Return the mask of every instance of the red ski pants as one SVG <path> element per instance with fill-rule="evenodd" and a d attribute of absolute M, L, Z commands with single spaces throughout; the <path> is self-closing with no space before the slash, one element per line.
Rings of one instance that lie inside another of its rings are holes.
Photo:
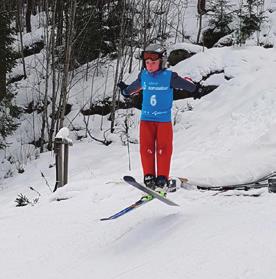
<path fill-rule="evenodd" d="M 169 177 L 170 165 L 172 153 L 173 132 L 172 123 L 170 122 L 162 122 L 140 121 L 140 152 L 142 164 L 144 175 L 151 174 L 153 175 Z"/>

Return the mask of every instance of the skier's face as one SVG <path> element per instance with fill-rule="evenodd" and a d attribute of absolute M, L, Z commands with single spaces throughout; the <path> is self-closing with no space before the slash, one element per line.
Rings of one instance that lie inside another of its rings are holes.
<path fill-rule="evenodd" d="M 147 59 L 146 61 L 145 59 L 145 65 L 148 72 L 152 73 L 158 71 L 160 68 L 160 63 L 161 63 L 160 59 L 156 60 Z"/>

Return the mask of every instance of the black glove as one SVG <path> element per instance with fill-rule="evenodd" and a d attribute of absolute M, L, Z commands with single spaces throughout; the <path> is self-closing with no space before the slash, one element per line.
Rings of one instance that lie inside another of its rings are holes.
<path fill-rule="evenodd" d="M 119 81 L 121 82 L 117 83 L 117 87 L 119 87 L 122 91 L 126 89 L 128 87 L 127 83 L 126 85 L 123 81 Z"/>
<path fill-rule="evenodd" d="M 121 95 L 122 93 L 123 97 L 128 98 L 131 96 L 124 90 L 129 86 L 122 81 L 120 81 L 117 85 L 117 87 L 119 87 L 121 91 Z"/>
<path fill-rule="evenodd" d="M 193 98 L 196 99 L 200 99 L 204 94 L 203 89 L 200 84 L 198 84 L 196 90 L 193 94 Z"/>

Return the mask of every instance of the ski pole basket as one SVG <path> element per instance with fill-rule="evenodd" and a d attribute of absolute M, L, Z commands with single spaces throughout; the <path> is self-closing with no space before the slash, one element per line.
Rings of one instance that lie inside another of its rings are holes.
<path fill-rule="evenodd" d="M 54 145 L 54 149 L 56 164 L 56 182 L 54 191 L 68 183 L 68 164 L 69 150 L 69 146 L 73 145 L 72 141 L 69 137 L 69 129 L 66 127 L 60 129 L 55 138 Z"/>

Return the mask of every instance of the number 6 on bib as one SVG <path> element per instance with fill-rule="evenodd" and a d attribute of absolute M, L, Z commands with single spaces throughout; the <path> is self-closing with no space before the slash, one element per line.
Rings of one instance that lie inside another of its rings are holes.
<path fill-rule="evenodd" d="M 150 99 L 150 102 L 151 106 L 156 106 L 157 102 L 156 95 L 152 95 Z"/>

